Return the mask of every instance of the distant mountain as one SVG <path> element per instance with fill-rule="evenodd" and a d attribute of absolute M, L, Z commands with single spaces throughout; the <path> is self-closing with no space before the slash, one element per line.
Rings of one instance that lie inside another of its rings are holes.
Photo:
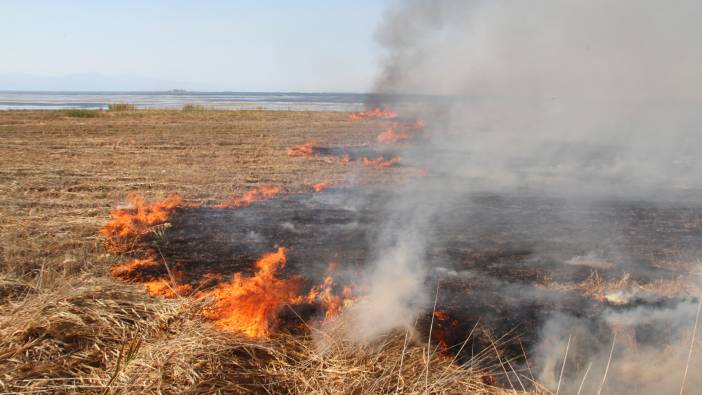
<path fill-rule="evenodd" d="M 195 84 L 173 81 L 169 81 L 140 76 L 131 76 L 125 75 L 113 76 L 96 73 L 79 73 L 60 76 L 40 76 L 17 73 L 0 74 L 0 90 L 49 91 L 154 91 L 177 90 L 204 90 L 212 87 Z"/>

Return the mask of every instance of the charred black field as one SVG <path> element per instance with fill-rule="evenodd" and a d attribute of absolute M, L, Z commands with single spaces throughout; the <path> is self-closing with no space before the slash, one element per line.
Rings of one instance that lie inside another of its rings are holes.
<path fill-rule="evenodd" d="M 491 192 L 431 161 L 448 153 L 452 161 L 463 156 L 460 150 L 426 146 L 428 134 L 382 119 L 349 120 L 349 114 L 203 111 L 133 111 L 77 120 L 54 112 L 2 113 L 7 162 L 3 163 L 3 273 L 0 296 L 8 314 L 1 316 L 3 391 L 41 389 L 129 392 L 181 392 L 197 383 L 196 394 L 222 388 L 245 392 L 304 393 L 328 387 L 330 376 L 361 393 L 370 387 L 410 393 L 428 385 L 430 394 L 467 390 L 488 393 L 537 392 L 557 386 L 559 374 L 573 393 L 581 383 L 594 393 L 606 375 L 610 388 L 624 388 L 636 381 L 646 388 L 675 388 L 688 353 L 699 295 L 702 206 L 695 190 L 673 196 L 575 198 L 572 193 L 562 197 L 527 188 Z M 404 303 L 372 292 L 393 287 L 394 282 L 412 290 L 405 298 L 415 303 L 397 328 L 369 340 L 322 335 L 330 323 L 367 313 L 369 294 L 372 308 L 390 301 L 387 316 Z M 110 232 L 97 233 L 122 215 L 134 229 L 117 251 L 109 243 Z M 232 331 L 220 310 L 235 309 L 238 315 L 263 317 L 261 333 L 239 324 Z M 379 288 L 374 267 L 415 259 L 420 266 L 391 267 Z M 662 372 L 642 381 L 640 374 L 654 359 Z M 123 367 L 119 355 L 134 346 L 133 362 Z M 381 143 L 379 136 L 419 138 Z M 386 236 L 415 231 L 410 238 L 395 240 Z M 428 219 L 419 225 L 405 221 L 416 216 Z M 144 196 L 142 203 L 132 201 L 131 192 Z M 291 155 L 292 147 L 304 147 L 301 155 Z M 360 365 L 366 373 L 360 381 L 355 373 Z M 696 342 L 691 367 L 696 367 Z"/>
<path fill-rule="evenodd" d="M 578 203 L 571 200 L 512 194 L 467 194 L 450 202 L 451 208 L 433 218 L 433 232 L 425 260 L 431 268 L 425 287 L 437 290 L 436 309 L 442 313 L 433 319 L 431 306 L 418 317 L 418 329 L 427 335 L 431 326 L 434 340 L 440 342 L 446 353 L 474 354 L 499 342 L 509 358 L 528 358 L 528 351 L 534 349 L 545 321 L 558 313 L 589 321 L 603 339 L 610 339 L 613 329 L 600 319 L 608 312 L 623 313 L 645 307 L 660 311 L 673 310 L 681 303 L 697 304 L 697 297 L 684 292 L 684 284 L 672 293 L 663 283 L 679 281 L 687 272 L 676 264 L 698 256 L 702 247 L 702 206 L 693 200 L 680 199 L 666 203 L 611 199 Z M 184 274 L 182 281 L 196 287 L 206 274 L 228 278 L 239 272 L 253 275 L 255 260 L 281 245 L 288 249 L 287 265 L 279 276 L 300 276 L 310 286 L 323 280 L 330 262 L 336 263 L 335 286 L 351 285 L 363 289 L 365 279 L 360 275 L 375 258 L 375 241 L 392 211 L 393 191 L 378 187 L 338 187 L 315 193 L 292 193 L 236 208 L 197 207 L 176 209 L 163 230 L 147 238 L 141 248 L 157 250 L 161 258 Z M 279 330 L 293 330 L 302 320 L 313 319 L 316 310 L 279 311 L 283 324 Z M 665 325 L 649 323 L 631 326 L 632 340 L 644 342 L 666 330 Z M 158 265 L 142 276 L 165 277 L 167 265 Z M 472 332 L 468 345 L 463 344 Z"/>

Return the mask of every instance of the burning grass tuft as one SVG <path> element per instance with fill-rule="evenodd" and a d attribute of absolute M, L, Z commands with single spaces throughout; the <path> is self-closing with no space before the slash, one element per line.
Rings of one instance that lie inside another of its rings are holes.
<path fill-rule="evenodd" d="M 171 195 L 163 200 L 155 202 L 147 202 L 140 196 L 136 194 L 131 194 L 127 197 L 130 203 L 129 207 L 119 208 L 110 211 L 110 215 L 112 219 L 109 223 L 100 229 L 101 233 L 106 236 L 106 247 L 113 252 L 123 252 L 129 250 L 142 237 L 148 233 L 151 227 L 164 224 L 173 211 L 182 204 L 182 199 L 177 195 Z"/>

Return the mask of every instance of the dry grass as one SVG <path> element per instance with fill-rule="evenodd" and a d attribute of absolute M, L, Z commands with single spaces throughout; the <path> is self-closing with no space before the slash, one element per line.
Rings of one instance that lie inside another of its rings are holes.
<path fill-rule="evenodd" d="M 136 106 L 132 104 L 126 103 L 112 103 L 108 105 L 108 111 L 118 112 L 119 111 L 132 111 L 136 110 Z"/>
<path fill-rule="evenodd" d="M 235 335 L 219 332 L 194 314 L 195 308 L 184 300 L 166 301 L 149 297 L 138 287 L 115 282 L 109 275 L 109 268 L 120 258 L 106 253 L 96 230 L 108 220 L 108 210 L 124 201 L 127 193 L 135 190 L 153 200 L 175 192 L 191 200 L 219 201 L 258 185 L 279 185 L 290 191 L 303 190 L 322 180 L 338 181 L 355 171 L 354 165 L 331 164 L 319 159 L 288 158 L 286 148 L 313 139 L 325 144 L 372 142 L 378 130 L 377 125 L 350 122 L 344 113 L 326 113 L 246 111 L 110 111 L 93 118 L 74 118 L 62 112 L 0 112 L 0 242 L 0 392 L 30 393 L 210 393 L 215 392 L 330 393 L 406 392 L 411 393 L 501 392 L 483 384 L 475 365 L 460 366 L 431 353 L 429 376 L 425 375 L 427 348 L 396 333 L 374 344 L 361 347 L 340 341 L 327 341 L 323 351 L 311 337 L 278 336 L 266 342 L 252 342 Z"/>

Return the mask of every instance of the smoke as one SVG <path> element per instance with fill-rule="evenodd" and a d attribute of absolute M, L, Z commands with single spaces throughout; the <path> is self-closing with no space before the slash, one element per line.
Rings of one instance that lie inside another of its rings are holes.
<path fill-rule="evenodd" d="M 428 166 L 462 176 L 484 180 L 488 185 L 556 189 L 586 189 L 588 193 L 622 193 L 671 187 L 682 188 L 697 187 L 702 178 L 696 147 L 702 142 L 700 104 L 702 48 L 699 44 L 702 4 L 685 0 L 672 6 L 654 1 L 560 1 L 446 1 L 436 2 L 408 1 L 391 8 L 376 36 L 385 49 L 384 66 L 375 89 L 383 93 L 417 93 L 441 95 L 449 99 L 438 104 L 442 110 L 422 114 L 444 134 L 432 140 L 434 150 L 459 150 L 461 158 L 430 154 L 425 149 L 416 159 L 430 159 Z"/>
<path fill-rule="evenodd" d="M 604 393 L 629 393 L 646 394 L 677 393 L 680 389 L 690 347 L 690 337 L 698 306 L 697 301 L 683 301 L 675 305 L 652 307 L 639 306 L 633 309 L 620 312 L 607 309 L 598 320 L 593 321 L 566 315 L 555 315 L 544 324 L 540 341 L 534 350 L 533 359 L 537 364 L 540 381 L 550 388 L 557 388 L 560 380 L 560 388 L 563 393 L 577 393 L 582 385 L 582 393 L 597 393 L 600 387 L 604 387 Z M 702 378 L 697 373 L 687 376 L 686 388 L 698 388 L 702 383 Z M 688 368 L 690 372 L 699 372 L 702 367 L 702 360 L 693 358 Z"/>
<path fill-rule="evenodd" d="M 376 34 L 384 53 L 375 92 L 382 94 L 426 94 L 422 102 L 397 104 L 400 113 L 427 120 L 429 137 L 405 148 L 402 162 L 428 169 L 430 176 L 401 188 L 388 203 L 388 225 L 376 236 L 375 258 L 368 274 L 368 296 L 352 313 L 359 327 L 358 338 L 365 340 L 398 326 L 409 325 L 428 304 L 427 277 L 430 268 L 442 265 L 426 253 L 433 233 L 433 219 L 456 210 L 451 203 L 473 193 L 486 192 L 556 196 L 566 199 L 570 208 L 606 198 L 653 201 L 662 201 L 697 191 L 702 181 L 702 132 L 702 94 L 699 88 L 702 84 L 702 2 L 684 0 L 669 4 L 651 0 L 594 1 L 413 1 L 393 2 Z M 682 341 L 689 337 L 691 303 L 683 303 L 661 315 L 645 305 L 625 315 L 606 311 L 595 322 L 556 313 L 542 328 L 542 339 L 534 351 L 541 370 L 540 378 L 549 386 L 557 385 L 553 373 L 559 369 L 568 335 L 575 341 L 567 367 L 572 377 L 583 374 L 590 361 L 592 382 L 585 380 L 586 389 L 598 388 L 595 377 L 601 378 L 609 355 L 614 325 L 635 328 L 668 325 L 669 332 L 655 331 L 651 338 L 636 338 L 637 349 L 625 348 L 620 334 L 610 377 L 611 388 L 621 389 L 645 374 L 647 379 L 638 381 L 641 390 L 651 393 L 679 381 L 680 363 L 684 364 Z M 627 251 L 601 235 L 620 232 L 619 228 L 588 230 L 583 216 L 568 214 L 573 224 L 584 223 L 582 238 L 571 242 L 587 244 L 580 258 L 574 256 L 562 267 L 595 266 L 599 240 L 607 249 Z M 474 232 L 483 224 L 471 222 L 465 232 Z"/>

